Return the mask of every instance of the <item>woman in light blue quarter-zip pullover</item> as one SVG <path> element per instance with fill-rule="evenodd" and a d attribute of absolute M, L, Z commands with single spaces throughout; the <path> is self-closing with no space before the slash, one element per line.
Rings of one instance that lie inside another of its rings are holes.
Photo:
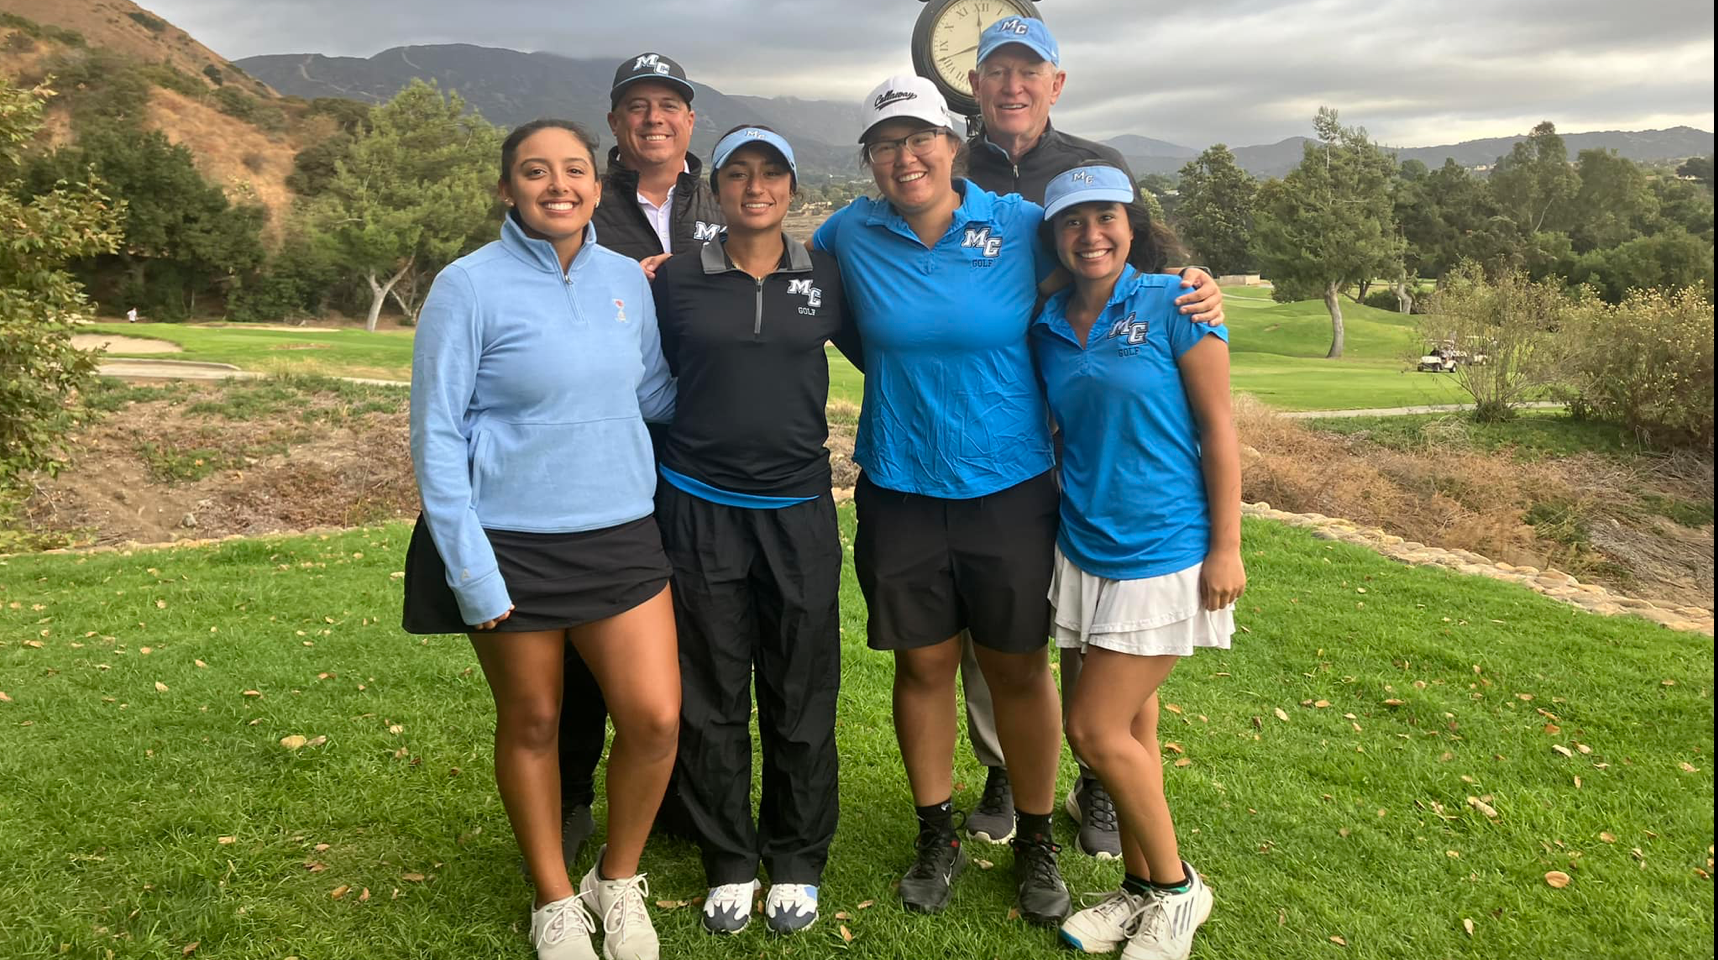
<path fill-rule="evenodd" d="M 652 514 L 656 470 L 644 421 L 671 417 L 675 386 L 662 356 L 651 290 L 637 262 L 599 246 L 589 220 L 601 194 L 592 137 L 567 121 L 536 121 L 513 132 L 504 144 L 500 193 L 510 207 L 499 238 L 441 271 L 424 305 L 414 347 L 410 445 L 424 508 L 408 554 L 404 624 L 413 633 L 468 632 L 497 703 L 495 769 L 500 793 L 536 888 L 530 937 L 544 960 L 595 960 L 591 936 L 601 928 L 609 960 L 655 960 L 659 954 L 638 862 L 674 762 L 681 686 L 666 560 Z M 597 679 L 617 729 L 607 769 L 608 842 L 576 890 L 562 858 L 557 741 L 565 645 L 571 643 Z"/>

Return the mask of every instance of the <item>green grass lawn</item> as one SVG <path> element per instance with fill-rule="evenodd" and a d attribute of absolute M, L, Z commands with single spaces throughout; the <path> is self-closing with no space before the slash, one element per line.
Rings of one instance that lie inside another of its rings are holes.
<path fill-rule="evenodd" d="M 182 347 L 182 352 L 170 354 L 128 354 L 122 347 L 110 350 L 108 356 L 221 362 L 263 372 L 410 380 L 413 332 L 404 330 L 369 333 L 360 329 L 335 330 L 268 328 L 249 325 L 129 324 L 92 324 L 90 329 L 104 333 L 170 341 Z"/>
<path fill-rule="evenodd" d="M 1434 414 L 1375 417 L 1320 418 L 1305 422 L 1308 427 L 1321 431 L 1359 437 L 1390 449 L 1417 450 L 1431 447 L 1465 449 L 1489 452 L 1508 449 L 1522 459 L 1563 457 L 1589 452 L 1619 457 L 1638 456 L 1646 452 L 1628 430 L 1616 424 L 1575 418 L 1560 410 L 1533 409 L 1520 411 L 1513 420 L 1497 423 L 1479 423 L 1462 414 Z"/>
<path fill-rule="evenodd" d="M 1331 339 L 1328 315 L 1320 301 L 1274 304 L 1256 290 L 1242 289 L 1227 301 L 1226 310 L 1232 336 L 1234 388 L 1286 410 L 1345 409 L 1451 403 L 1467 400 L 1449 376 L 1411 372 L 1405 358 L 1417 345 L 1411 322 L 1401 315 L 1351 303 L 1344 303 L 1347 351 L 1343 360 L 1324 360 Z M 185 348 L 174 359 L 218 361 L 270 372 L 403 379 L 410 378 L 411 331 L 380 332 L 276 329 L 231 325 L 222 326 L 98 324 L 91 328 L 107 333 L 169 340 Z M 831 347 L 831 399 L 857 404 L 862 400 L 862 375 Z M 125 357 L 123 348 L 110 353 Z"/>
<path fill-rule="evenodd" d="M 491 777 L 492 705 L 467 640 L 409 637 L 397 629 L 407 528 L 399 524 L 323 537 L 250 539 L 176 551 L 4 558 L 0 563 L 0 889 L 0 956 L 102 958 L 216 958 L 525 958 L 528 891 Z M 1713 642 L 1632 620 L 1597 618 L 1501 583 L 1403 566 L 1287 528 L 1249 520 L 1245 549 L 1252 579 L 1233 652 L 1204 652 L 1182 665 L 1165 689 L 1165 734 L 1187 762 L 1166 772 L 1187 856 L 1210 878 L 1218 903 L 1194 950 L 1202 958 L 1676 957 L 1710 955 L 1713 938 L 1713 699 Z M 843 590 L 842 816 L 817 927 L 797 939 L 769 939 L 760 927 L 723 941 L 700 934 L 695 907 L 654 911 L 667 958 L 1065 958 L 1050 932 L 1007 919 L 1012 894 L 1007 851 L 974 849 L 996 868 L 968 872 L 945 916 L 906 915 L 891 891 L 913 839 L 910 800 L 889 721 L 890 660 L 863 647 L 864 609 L 849 573 Z M 694 850 L 659 841 L 645 855 L 654 901 L 686 901 L 704 892 Z M 1077 893 L 1113 888 L 1119 872 L 1068 851 L 1065 872 Z M 957 804 L 971 806 L 983 779 L 962 746 Z M 279 743 L 290 735 L 328 739 L 292 752 Z M 1546 885 L 1552 869 L 1574 877 L 1566 890 Z"/>

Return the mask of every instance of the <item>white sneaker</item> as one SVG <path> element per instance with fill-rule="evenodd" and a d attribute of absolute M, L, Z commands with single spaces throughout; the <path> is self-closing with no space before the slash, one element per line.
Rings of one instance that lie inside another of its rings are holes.
<path fill-rule="evenodd" d="M 709 888 L 703 907 L 703 926 L 706 931 L 715 934 L 737 934 L 748 926 L 752 916 L 754 895 L 761 887 L 761 883 L 755 879 L 748 883 L 727 884 Z"/>
<path fill-rule="evenodd" d="M 818 887 L 813 885 L 781 883 L 770 886 L 765 906 L 766 923 L 771 931 L 780 934 L 792 934 L 806 929 L 814 924 L 818 916 Z"/>
<path fill-rule="evenodd" d="M 1209 916 L 1214 900 L 1210 890 L 1190 866 L 1183 863 L 1184 870 L 1191 883 L 1185 892 L 1177 894 L 1153 892 L 1141 916 L 1138 927 L 1121 954 L 1122 960 L 1185 960 L 1189 957 L 1195 931 Z"/>
<path fill-rule="evenodd" d="M 603 931 L 602 957 L 606 960 L 660 960 L 660 947 L 658 937 L 649 917 L 646 905 L 649 890 L 644 873 L 617 880 L 602 879 L 598 871 L 606 851 L 606 844 L 598 853 L 595 864 L 581 882 L 581 895 L 593 903 Z"/>
<path fill-rule="evenodd" d="M 577 894 L 549 903 L 532 911 L 530 939 L 540 960 L 598 960 L 590 938 L 596 926 L 586 907 L 582 895 Z"/>
<path fill-rule="evenodd" d="M 1121 947 L 1135 931 L 1146 908 L 1147 895 L 1134 893 L 1120 888 L 1108 894 L 1094 906 L 1079 911 L 1062 923 L 1059 930 L 1060 938 L 1071 947 L 1086 953 L 1112 953 Z"/>

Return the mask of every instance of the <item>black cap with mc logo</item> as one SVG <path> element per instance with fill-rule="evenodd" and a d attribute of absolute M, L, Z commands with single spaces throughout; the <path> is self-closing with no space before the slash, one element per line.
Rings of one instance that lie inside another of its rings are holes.
<path fill-rule="evenodd" d="M 675 61 L 659 53 L 646 52 L 621 62 L 616 71 L 611 92 L 611 109 L 617 105 L 626 87 L 640 81 L 650 80 L 665 83 L 682 93 L 687 103 L 692 102 L 694 91 L 682 67 Z"/>

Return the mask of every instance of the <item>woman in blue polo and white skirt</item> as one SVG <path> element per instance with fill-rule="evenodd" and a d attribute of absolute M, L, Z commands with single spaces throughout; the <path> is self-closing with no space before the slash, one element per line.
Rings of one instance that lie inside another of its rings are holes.
<path fill-rule="evenodd" d="M 1059 533 L 1050 596 L 1056 643 L 1083 651 L 1085 663 L 1067 715 L 1068 740 L 1104 782 L 1117 807 L 1127 877 L 1102 903 L 1069 917 L 1060 927 L 1063 940 L 1090 953 L 1123 948 L 1123 960 L 1181 960 L 1189 955 L 1194 932 L 1212 910 L 1212 893 L 1180 854 L 1165 794 L 1157 731 L 1157 691 L 1180 659 L 1203 647 L 1228 648 L 1234 628 L 1233 604 L 1247 583 L 1240 552 L 1240 476 L 1238 442 L 1231 416 L 1227 328 L 1194 322 L 1176 309 L 1177 279 L 1157 273 L 1164 256 L 1130 178 L 1119 168 L 1095 162 L 1063 173 L 1049 183 L 1042 231 L 1075 282 L 1047 302 L 1031 329 L 1032 346 L 1050 409 L 1064 437 Z"/>

